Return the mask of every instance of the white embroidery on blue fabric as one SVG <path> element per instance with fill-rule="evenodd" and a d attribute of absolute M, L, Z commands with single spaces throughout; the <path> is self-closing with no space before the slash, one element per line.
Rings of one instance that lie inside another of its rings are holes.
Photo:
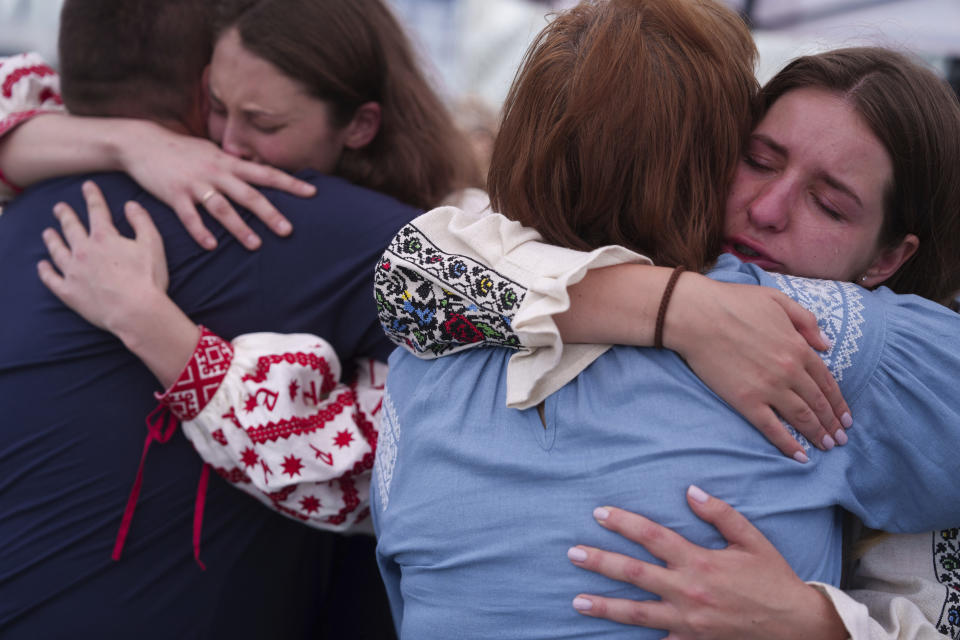
<path fill-rule="evenodd" d="M 389 493 L 398 453 L 398 447 L 400 435 L 400 425 L 394 405 L 388 391 L 385 391 L 383 398 L 383 413 L 379 430 L 375 463 L 376 484 L 382 511 L 387 509 L 389 499 Z"/>
<path fill-rule="evenodd" d="M 815 315 L 819 325 L 834 346 L 825 352 L 818 352 L 838 382 L 843 379 L 843 372 L 852 365 L 852 357 L 859 351 L 864 320 L 863 313 L 862 290 L 856 285 L 851 283 L 801 278 L 779 274 L 770 274 L 781 290 Z"/>

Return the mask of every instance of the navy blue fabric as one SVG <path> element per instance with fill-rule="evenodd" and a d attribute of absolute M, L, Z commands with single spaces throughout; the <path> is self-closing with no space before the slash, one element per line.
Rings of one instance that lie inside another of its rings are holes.
<path fill-rule="evenodd" d="M 27 191 L 0 215 L 0 635 L 5 639 L 77 637 L 199 638 L 317 637 L 318 630 L 328 626 L 322 603 L 337 591 L 328 572 L 338 538 L 276 515 L 213 474 L 208 493 L 201 552 L 206 573 L 193 562 L 191 544 L 193 507 L 202 461 L 179 431 L 169 443 L 152 447 L 145 466 L 143 487 L 122 560 L 113 563 L 110 554 L 146 436 L 144 418 L 154 407 L 158 383 L 118 340 L 82 320 L 50 294 L 38 279 L 35 264 L 46 255 L 40 233 L 55 222 L 50 210 L 58 200 L 69 202 L 86 219 L 80 189 L 83 176 L 47 182 Z M 291 238 L 279 239 L 247 214 L 247 220 L 265 241 L 260 251 L 248 252 L 211 220 L 206 221 L 221 243 L 215 252 L 204 251 L 191 240 L 173 214 L 122 174 L 96 174 L 122 234 L 133 235 L 121 212 L 124 201 L 135 198 L 151 212 L 163 236 L 171 275 L 170 294 L 189 316 L 226 338 L 253 331 L 312 332 L 329 340 L 345 362 L 359 354 L 385 358 L 392 348 L 377 324 L 371 281 L 376 261 L 396 231 L 418 213 L 413 208 L 335 178 L 309 173 L 302 175 L 318 186 L 318 195 L 309 201 L 270 191 L 267 196 L 291 219 L 295 230 Z"/>

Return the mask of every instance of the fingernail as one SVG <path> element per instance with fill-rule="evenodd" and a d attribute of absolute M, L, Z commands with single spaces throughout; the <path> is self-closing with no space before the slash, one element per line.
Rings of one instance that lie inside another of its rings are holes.
<path fill-rule="evenodd" d="M 247 235 L 244 241 L 245 246 L 250 249 L 255 249 L 259 247 L 261 242 L 259 237 L 257 235 L 250 233 L 252 234 Z"/>
<path fill-rule="evenodd" d="M 848 436 L 845 433 L 843 429 L 840 429 L 835 432 L 834 436 L 836 440 L 837 444 L 842 445 L 840 446 L 847 444 L 848 440 Z"/>
<path fill-rule="evenodd" d="M 605 521 L 609 518 L 610 514 L 609 510 L 603 507 L 598 507 L 593 511 L 593 515 L 596 520 L 601 521 Z"/>
<path fill-rule="evenodd" d="M 822 341 L 822 342 L 826 344 L 828 349 L 832 348 L 832 343 L 829 339 L 825 332 L 821 329 L 820 332 L 820 337 Z"/>
<path fill-rule="evenodd" d="M 60 213 L 65 209 L 66 205 L 64 202 L 59 202 L 54 205 L 53 209 L 54 213 Z"/>
<path fill-rule="evenodd" d="M 292 225 L 287 221 L 283 221 L 278 223 L 276 229 L 277 233 L 283 235 L 289 234 L 292 230 Z"/>
<path fill-rule="evenodd" d="M 688 488 L 687 493 L 690 498 L 699 503 L 705 503 L 709 500 L 709 495 L 701 489 L 695 485 L 690 485 Z"/>
<path fill-rule="evenodd" d="M 849 412 L 845 412 L 841 417 L 840 421 L 844 429 L 848 429 L 853 426 L 853 421 L 852 417 Z"/>
<path fill-rule="evenodd" d="M 572 547 L 568 550 L 567 555 L 570 560 L 576 562 L 584 562 L 587 558 L 587 552 L 580 548 L 576 547 Z"/>
<path fill-rule="evenodd" d="M 809 462 L 808 456 L 802 451 L 798 451 L 793 455 L 793 459 L 800 463 L 805 464 Z"/>
<path fill-rule="evenodd" d="M 580 597 L 576 597 L 573 601 L 573 606 L 576 610 L 581 611 L 588 611 L 592 609 L 593 604 L 591 600 L 584 598 Z"/>
<path fill-rule="evenodd" d="M 828 451 L 832 449 L 836 444 L 833 438 L 828 434 L 823 437 L 821 441 L 822 448 Z"/>
<path fill-rule="evenodd" d="M 217 247 L 217 242 L 213 236 L 208 236 L 203 239 L 203 246 L 207 249 L 211 250 Z"/>

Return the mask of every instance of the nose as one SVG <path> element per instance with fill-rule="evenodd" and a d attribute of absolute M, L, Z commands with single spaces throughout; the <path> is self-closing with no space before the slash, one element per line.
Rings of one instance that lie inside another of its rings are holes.
<path fill-rule="evenodd" d="M 750 201 L 747 208 L 748 217 L 752 224 L 758 228 L 776 232 L 783 231 L 788 224 L 791 205 L 792 190 L 788 182 L 781 177 L 770 180 L 761 186 Z"/>
<path fill-rule="evenodd" d="M 241 127 L 234 118 L 227 117 L 225 124 L 221 144 L 222 148 L 226 153 L 245 160 L 253 160 L 252 152 L 250 147 L 247 143 Z"/>

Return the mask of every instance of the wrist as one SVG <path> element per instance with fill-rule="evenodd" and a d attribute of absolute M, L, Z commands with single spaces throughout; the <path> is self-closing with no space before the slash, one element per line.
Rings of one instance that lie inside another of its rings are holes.
<path fill-rule="evenodd" d="M 201 329 L 187 317 L 165 293 L 155 290 L 139 298 L 136 305 L 121 310 L 111 321 L 107 328 L 119 338 L 128 349 L 142 360 L 165 388 L 174 382 L 190 358 L 201 335 Z"/>
<path fill-rule="evenodd" d="M 788 637 L 795 637 L 799 640 L 807 640 L 811 637 L 826 640 L 846 640 L 851 636 L 832 601 L 823 591 L 810 584 L 806 584 L 805 601 L 808 605 L 795 607 L 796 610 L 803 612 L 803 624 L 792 628 L 793 635 Z"/>
<path fill-rule="evenodd" d="M 138 166 L 138 153 L 143 145 L 143 140 L 149 138 L 152 129 L 159 126 L 147 121 L 128 118 L 112 118 L 102 120 L 106 128 L 102 137 L 102 156 L 106 164 L 105 169 L 109 170 L 122 171 L 129 173 Z"/>
<path fill-rule="evenodd" d="M 664 319 L 663 342 L 663 347 L 676 352 L 683 357 L 702 333 L 701 325 L 704 318 L 697 293 L 704 281 L 710 281 L 707 277 L 695 272 L 685 272 L 677 281 L 673 291 L 669 307 Z"/>

